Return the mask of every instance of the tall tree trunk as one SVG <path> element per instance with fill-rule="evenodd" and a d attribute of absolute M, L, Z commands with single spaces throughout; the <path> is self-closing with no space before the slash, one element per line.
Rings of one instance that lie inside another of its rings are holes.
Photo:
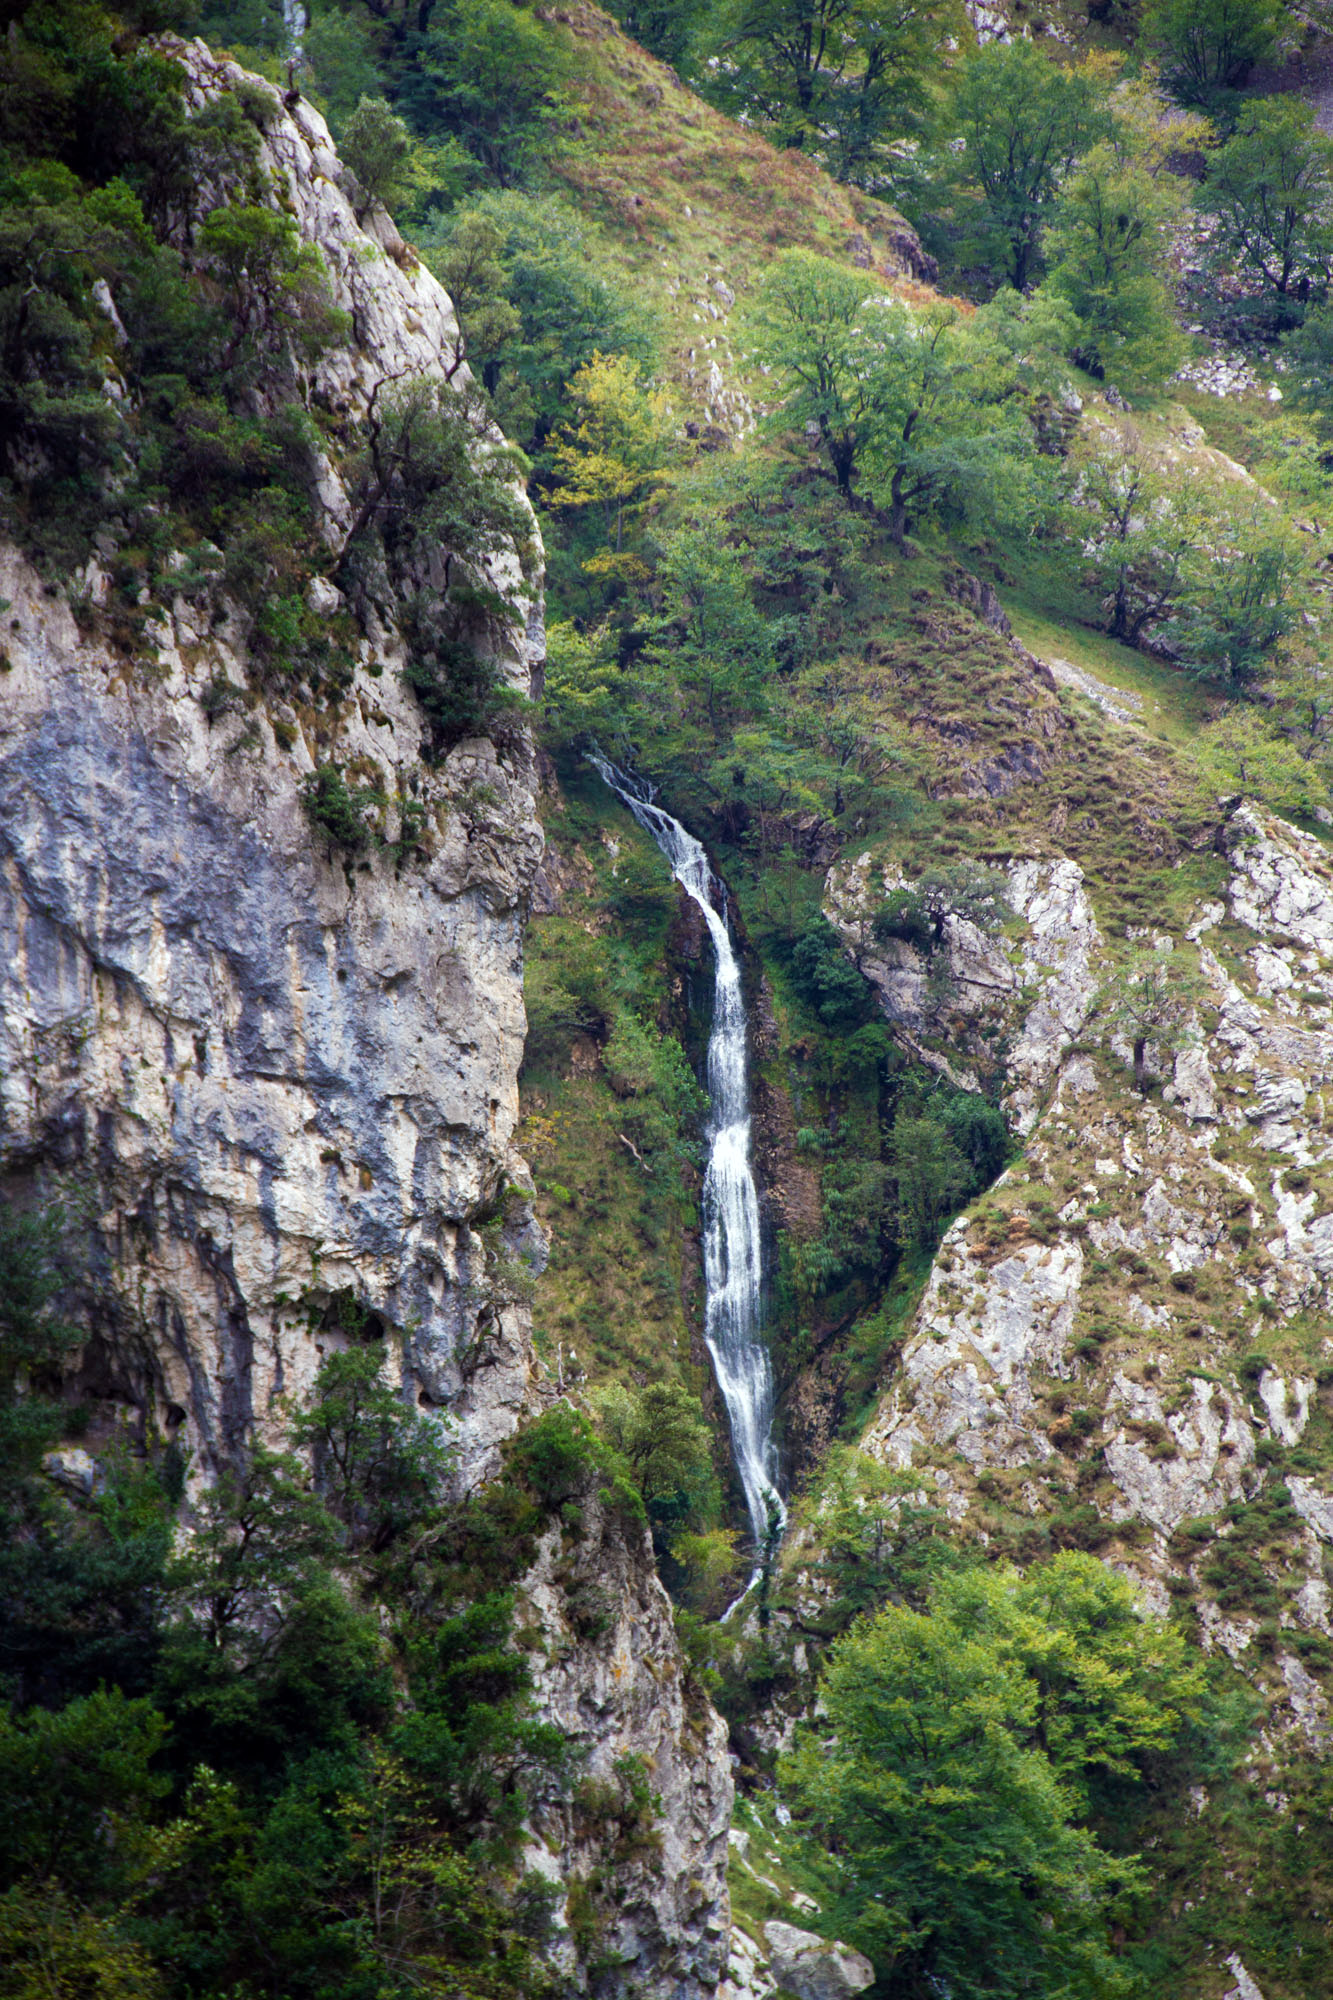
<path fill-rule="evenodd" d="M 905 550 L 906 522 L 907 515 L 906 502 L 903 493 L 903 472 L 900 467 L 894 474 L 891 486 L 891 504 L 889 518 L 889 530 L 895 547 L 901 552 Z"/>

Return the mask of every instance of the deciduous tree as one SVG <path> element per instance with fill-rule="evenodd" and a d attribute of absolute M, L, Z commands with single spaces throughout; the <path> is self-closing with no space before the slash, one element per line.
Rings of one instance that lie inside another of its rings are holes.
<path fill-rule="evenodd" d="M 1092 433 L 1078 440 L 1069 459 L 1068 529 L 1091 582 L 1102 594 L 1102 609 L 1109 632 L 1126 644 L 1138 645 L 1172 610 L 1182 590 L 1187 561 L 1205 533 L 1211 510 L 1209 483 L 1162 461 L 1137 428 L 1127 424 L 1117 431 Z"/>
<path fill-rule="evenodd" d="M 552 506 L 570 508 L 601 507 L 607 538 L 616 556 L 622 555 L 626 512 L 647 494 L 661 474 L 669 452 L 673 431 L 670 404 L 664 392 L 647 384 L 637 363 L 628 356 L 595 354 L 570 382 L 570 390 L 578 415 L 556 438 L 552 453 L 555 481 L 549 495 Z"/>
<path fill-rule="evenodd" d="M 1230 139 L 1212 156 L 1199 201 L 1214 218 L 1218 257 L 1255 276 L 1275 301 L 1300 303 L 1326 281 L 1333 261 L 1333 142 L 1315 129 L 1312 108 L 1294 97 L 1250 100 Z"/>
<path fill-rule="evenodd" d="M 1111 1031 L 1124 1037 L 1130 1046 L 1134 1085 L 1141 1095 L 1148 1091 L 1150 1050 L 1161 1061 L 1190 1046 L 1195 1038 L 1194 1014 L 1208 991 L 1196 972 L 1172 954 L 1140 949 L 1106 982 L 1099 997 L 1099 1011 Z"/>
<path fill-rule="evenodd" d="M 956 89 L 952 114 L 962 146 L 956 158 L 956 177 L 974 204 L 979 247 L 1011 286 L 1024 292 L 1037 269 L 1043 228 L 1057 208 L 1064 182 L 1076 160 L 1108 131 L 1112 118 L 1107 101 L 1111 76 L 1104 60 L 1091 58 L 1070 69 L 1049 61 L 1032 41 L 991 42 L 966 63 Z"/>
<path fill-rule="evenodd" d="M 1118 384 L 1161 383 L 1177 364 L 1182 347 L 1165 278 L 1169 226 L 1184 207 L 1177 180 L 1156 176 L 1109 141 L 1100 142 L 1084 156 L 1066 183 L 1043 246 L 1054 289 L 1066 299 L 1080 322 L 1076 357 L 1099 377 L 1113 370 Z"/>
<path fill-rule="evenodd" d="M 869 1951 L 886 1986 L 914 2000 L 946 1990 L 958 2000 L 1014 2000 L 1040 1991 L 1109 1999 L 1127 1990 L 1107 1937 L 1114 1898 L 1142 1878 L 1136 1862 L 1107 1855 L 1081 1821 L 1100 1776 L 1135 1779 L 1199 1708 L 1202 1680 L 1177 1635 L 1138 1613 L 1129 1584 L 1087 1556 L 1062 1556 L 1027 1573 L 983 1567 L 944 1573 L 923 1612 L 896 1605 L 853 1627 L 836 1645 L 821 1684 L 822 1722 L 803 1729 L 781 1770 L 829 1879 L 826 1913 L 839 1932 Z"/>
<path fill-rule="evenodd" d="M 1209 107 L 1216 105 L 1225 92 L 1242 82 L 1252 65 L 1268 60 L 1275 52 L 1289 16 L 1280 0 L 1151 0 L 1143 16 L 1142 41 L 1160 54 L 1167 83 L 1182 102 Z"/>
<path fill-rule="evenodd" d="M 891 0 L 884 6 L 869 0 L 734 0 L 708 39 L 719 56 L 709 83 L 710 94 L 767 122 L 781 144 L 823 151 L 838 178 L 858 181 L 872 171 L 886 138 L 901 137 L 918 128 L 928 100 L 928 75 L 932 56 L 946 36 L 964 31 L 956 0 Z"/>

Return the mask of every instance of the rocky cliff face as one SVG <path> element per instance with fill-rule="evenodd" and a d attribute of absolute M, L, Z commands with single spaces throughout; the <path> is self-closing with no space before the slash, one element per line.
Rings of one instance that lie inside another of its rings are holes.
<path fill-rule="evenodd" d="M 91 1450 L 117 1429 L 177 1437 L 206 1481 L 285 1395 L 299 1396 L 351 1314 L 387 1335 L 407 1393 L 453 1420 L 465 1488 L 494 1472 L 500 1444 L 539 1400 L 524 1271 L 545 1254 L 514 1139 L 523 1032 L 521 921 L 542 846 L 528 738 L 464 739 L 440 762 L 424 758 L 423 717 L 401 678 L 407 650 L 390 598 L 350 607 L 328 578 L 312 577 L 306 602 L 320 618 L 356 624 L 354 675 L 338 702 L 317 711 L 252 691 L 248 610 L 221 590 L 143 592 L 146 644 L 129 656 L 107 609 L 110 579 L 97 558 L 62 592 L 9 546 L 0 551 L 0 594 L 6 601 L 0 729 L 0 1171 L 9 1190 L 63 1188 L 92 1248 L 80 1390 L 94 1402 Z M 589 1543 L 607 1632 L 577 1622 L 582 1573 L 544 1551 L 523 1589 L 542 1646 L 538 1706 L 580 1743 L 593 1780 L 639 1758 L 663 1804 L 662 1831 L 646 1841 L 611 1928 L 629 1990 L 686 2000 L 717 1985 L 726 1932 L 725 1837 L 732 1789 L 717 1717 L 690 1701 L 668 1606 L 642 1538 L 602 1521 Z M 309 398 L 352 429 L 387 382 L 467 379 L 450 301 L 379 213 L 361 216 L 319 115 L 194 44 L 171 46 L 187 69 L 192 110 L 239 92 L 258 126 L 271 197 L 319 250 L 351 335 L 310 364 Z M 361 856 L 333 847 L 311 826 L 304 795 L 314 769 L 330 760 L 382 787 L 385 843 Z M 513 607 L 491 650 L 508 685 L 525 694 L 542 657 L 540 576 L 518 542 L 489 559 L 487 580 Z M 545 1867 L 567 1886 L 606 1864 L 604 1831 L 580 1829 L 568 1801 L 547 1809 Z M 332 451 L 316 469 L 325 540 L 338 547 L 353 510 Z M 478 454 L 501 442 L 478 418 Z"/>
<path fill-rule="evenodd" d="M 724 1889 L 733 1794 L 725 1726 L 698 1689 L 682 1677 L 669 1602 L 657 1578 L 647 1537 L 628 1535 L 599 1496 L 584 1506 L 577 1534 L 553 1524 L 521 1588 L 522 1612 L 543 1640 L 531 1661 L 541 1707 L 581 1752 L 583 1777 L 572 1798 L 552 1798 L 535 1817 L 540 1844 L 529 1851 L 528 1864 L 562 1882 L 566 1938 L 585 1907 L 597 1936 L 594 1955 L 622 1965 L 623 1991 L 688 2000 L 714 1989 L 728 1965 L 728 1914 Z M 577 1970 L 569 1942 L 563 1950 L 567 1971 Z"/>
<path fill-rule="evenodd" d="M 1182 1595 L 1193 1603 L 1203 1645 L 1224 1647 L 1266 1689 L 1285 1723 L 1322 1742 L 1327 1701 L 1304 1663 L 1331 1633 L 1326 1549 L 1333 1537 L 1333 1506 L 1317 1447 L 1328 1427 L 1333 1348 L 1327 1334 L 1333 1234 L 1327 1094 L 1333 1081 L 1333 869 L 1320 842 L 1243 804 L 1221 826 L 1215 892 L 1182 900 L 1136 942 L 1194 975 L 1192 1016 L 1147 1045 L 1151 1093 L 1134 1088 L 1129 1043 L 1094 1001 L 1111 959 L 1078 870 L 1070 861 L 1013 864 L 1008 873 L 1020 934 L 1001 941 L 953 920 L 945 938 L 963 1018 L 990 1007 L 1009 1030 L 1008 1097 L 1025 1150 L 988 1196 L 946 1233 L 895 1379 L 864 1441 L 866 1449 L 898 1466 L 919 1466 L 955 1515 L 985 1527 L 997 1510 L 1071 1526 L 1135 1572 L 1158 1609 Z M 921 1033 L 932 1027 L 922 967 L 861 957 L 890 1017 Z M 863 867 L 831 878 L 829 911 L 850 942 L 862 940 L 869 900 Z M 1290 1525 L 1265 1546 L 1247 1587 L 1245 1506 Z"/>
<path fill-rule="evenodd" d="M 0 555 L 8 611 L 0 763 L 3 1159 L 12 1172 L 50 1163 L 92 1190 L 103 1281 L 118 1301 L 89 1361 L 114 1399 L 180 1432 L 201 1471 L 209 1471 L 280 1393 L 300 1392 L 315 1368 L 329 1302 L 344 1293 L 405 1334 L 404 1363 L 423 1401 L 448 1407 L 461 1423 L 465 1473 L 486 1469 L 524 1404 L 530 1371 L 523 1315 L 505 1303 L 478 1225 L 501 1216 L 515 1254 L 536 1246 L 506 1188 L 525 1177 L 512 1149 L 523 1033 L 520 926 L 523 898 L 541 852 L 529 753 L 465 741 L 438 768 L 424 764 L 422 717 L 402 684 L 403 638 L 373 613 L 362 622 L 351 688 L 330 712 L 246 701 L 248 613 L 229 597 L 165 592 L 149 608 L 144 653 L 127 660 L 103 617 L 109 581 L 95 559 L 66 598 L 45 586 L 12 548 Z M 197 45 L 182 46 L 192 109 L 239 90 L 262 119 L 261 156 L 273 193 L 324 257 L 334 303 L 350 315 L 352 339 L 319 354 L 309 395 L 353 422 L 387 381 L 457 372 L 460 340 L 448 298 L 389 231 L 363 232 L 322 119 Z M 387 850 L 354 864 L 313 839 L 301 792 L 317 761 L 332 756 L 414 787 L 427 838 L 406 861 Z M 540 592 L 513 550 L 493 565 L 517 612 L 498 649 L 505 676 L 523 692 L 541 651 Z M 339 474 L 326 458 L 317 475 L 326 536 L 340 541 L 352 511 Z M 346 612 L 336 587 L 312 578 L 310 603 L 328 619 Z"/>

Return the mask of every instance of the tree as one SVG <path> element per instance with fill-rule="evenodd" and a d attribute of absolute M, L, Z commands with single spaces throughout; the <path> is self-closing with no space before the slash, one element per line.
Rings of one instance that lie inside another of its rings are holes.
<path fill-rule="evenodd" d="M 609 10 L 629 34 L 652 54 L 684 75 L 692 72 L 695 37 L 708 18 L 710 0 L 619 0 Z"/>
<path fill-rule="evenodd" d="M 383 97 L 363 95 L 344 126 L 339 143 L 341 156 L 356 178 L 369 203 L 378 202 L 391 209 L 409 184 L 413 142 L 406 122 L 396 115 Z"/>
<path fill-rule="evenodd" d="M 425 246 L 426 261 L 444 283 L 461 317 L 470 366 L 480 375 L 506 433 L 534 452 L 543 448 L 552 432 L 572 417 L 569 383 L 595 356 L 632 355 L 645 370 L 651 366 L 656 346 L 654 322 L 641 297 L 631 297 L 571 207 L 553 196 L 490 190 L 458 209 L 435 246 Z"/>
<path fill-rule="evenodd" d="M 1149 1087 L 1149 1049 L 1161 1060 L 1192 1045 L 1198 1036 L 1193 1021 L 1197 1007 L 1208 998 L 1208 990 L 1196 972 L 1181 965 L 1173 954 L 1139 949 L 1102 989 L 1098 1007 L 1111 1033 L 1122 1035 L 1130 1044 L 1135 1089 L 1145 1096 Z"/>
<path fill-rule="evenodd" d="M 1212 488 L 1210 515 L 1204 536 L 1182 563 L 1179 599 L 1168 629 L 1186 662 L 1199 674 L 1221 679 L 1232 691 L 1243 692 L 1257 683 L 1275 646 L 1301 622 L 1303 590 L 1310 573 L 1311 553 L 1307 543 L 1265 495 L 1255 489 L 1219 485 Z"/>
<path fill-rule="evenodd" d="M 888 528 L 897 548 L 903 549 L 910 516 L 947 498 L 964 508 L 995 500 L 1034 448 L 1033 435 L 1021 402 L 1012 394 L 1017 385 L 1010 359 L 981 314 L 969 323 L 951 306 L 932 307 L 917 319 L 907 307 L 884 301 L 875 313 L 871 329 L 875 417 L 866 458 L 867 482 L 881 505 L 887 505 Z"/>
<path fill-rule="evenodd" d="M 497 223 L 484 213 L 474 212 L 459 216 L 445 244 L 426 257 L 431 269 L 447 290 L 457 316 L 469 365 L 492 395 L 499 385 L 500 356 L 521 327 L 520 315 L 506 295 L 507 275 L 501 261 L 503 238 Z"/>
<path fill-rule="evenodd" d="M 510 616 L 510 606 L 485 584 L 486 559 L 516 545 L 522 560 L 531 554 L 531 523 L 517 486 L 526 462 L 516 450 L 498 445 L 482 431 L 475 406 L 448 383 L 425 379 L 378 383 L 366 417 L 364 449 L 354 469 L 352 490 L 355 512 L 338 557 L 338 573 L 353 572 L 366 561 L 366 543 L 376 538 L 396 577 L 419 598 L 424 595 L 446 610 L 451 590 L 467 591 L 471 607 L 495 620 Z"/>
<path fill-rule="evenodd" d="M 1139 1780 L 1154 1760 L 1168 1752 L 1185 1722 L 1198 1719 L 1204 1694 L 1205 1670 L 1180 1631 L 1140 1612 L 1131 1582 L 1088 1553 L 1067 1551 L 1031 1567 L 1021 1578 L 995 1570 L 960 1569 L 943 1577 L 936 1602 L 959 1627 L 988 1635 L 998 1654 L 1019 1664 L 1038 1690 L 1032 1726 L 1035 1740 L 1065 1785 L 1077 1790 L 1084 1810 L 1109 1780 Z"/>
<path fill-rule="evenodd" d="M 792 426 L 816 426 L 841 494 L 850 500 L 876 413 L 869 372 L 864 364 L 860 326 L 864 307 L 875 291 L 874 279 L 807 250 L 784 253 L 766 273 L 747 319 L 754 357 L 760 366 L 775 372 L 785 397 L 784 414 Z"/>
<path fill-rule="evenodd" d="M 98 2000 L 158 2000 L 164 1989 L 160 1974 L 140 1945 L 126 1938 L 111 1920 L 82 1906 L 50 1882 L 36 1885 L 18 1884 L 0 1897 L 0 2000 L 66 2000 L 66 1996 L 96 1995 Z"/>
<path fill-rule="evenodd" d="M 961 507 L 995 501 L 1001 488 L 1016 505 L 1020 466 L 1033 452 L 1033 438 L 1019 391 L 1029 367 L 1023 322 L 1003 300 L 969 319 L 944 302 L 917 313 L 897 299 L 874 296 L 872 283 L 810 252 L 792 252 L 780 259 L 761 286 L 751 317 L 754 358 L 774 372 L 785 395 L 781 415 L 787 427 L 815 427 L 839 490 L 849 502 L 864 504 L 865 493 L 886 510 L 886 524 L 900 549 L 912 514 L 945 501 Z"/>
<path fill-rule="evenodd" d="M 1266 691 L 1274 703 L 1274 713 L 1280 727 L 1304 760 L 1325 759 L 1333 739 L 1333 674 L 1319 644 L 1295 634 L 1277 649 Z"/>
<path fill-rule="evenodd" d="M 242 1466 L 225 1468 L 200 1500 L 198 1523 L 187 1551 L 180 1557 L 173 1585 L 187 1615 L 217 1656 L 235 1653 L 246 1662 L 259 1658 L 272 1646 L 297 1599 L 320 1574 L 339 1543 L 335 1526 L 321 1501 L 310 1491 L 307 1470 L 298 1458 L 253 1443 Z"/>
<path fill-rule="evenodd" d="M 1287 726 L 1281 705 L 1273 716 L 1253 703 L 1235 703 L 1201 732 L 1191 747 L 1208 786 L 1219 798 L 1244 793 L 1288 817 L 1293 813 L 1311 816 L 1315 807 L 1328 810 L 1329 796 L 1326 765 L 1322 769 Z M 1327 731 L 1330 706 L 1328 691 L 1319 683 L 1310 685 L 1302 708 L 1312 704 L 1317 712 L 1319 729 Z"/>
<path fill-rule="evenodd" d="M 794 944 L 792 955 L 792 978 L 797 990 L 825 1025 L 844 1029 L 861 1024 L 870 1012 L 872 996 L 866 980 L 848 956 L 841 938 L 821 912 L 811 917 Z"/>
<path fill-rule="evenodd" d="M 831 1589 L 830 1618 L 837 1629 L 889 1602 L 924 1610 L 931 1583 L 950 1559 L 944 1515 L 925 1498 L 918 1475 L 889 1468 L 856 1448 L 834 1445 L 824 1467 L 816 1505 L 818 1573 Z"/>
<path fill-rule="evenodd" d="M 1198 199 L 1215 220 L 1215 248 L 1220 261 L 1234 262 L 1255 275 L 1291 317 L 1313 288 L 1326 284 L 1333 259 L 1333 142 L 1315 129 L 1311 107 L 1292 97 L 1249 102 L 1233 135 L 1214 153 Z"/>
<path fill-rule="evenodd" d="M 824 1908 L 831 1925 L 870 1954 L 887 1989 L 916 2000 L 947 1990 L 957 2000 L 1013 2000 L 1039 1992 L 1111 1997 L 1126 1990 L 1106 1935 L 1115 1897 L 1142 1879 L 1136 1862 L 1109 1857 L 1081 1822 L 1102 1773 L 1134 1781 L 1198 1710 L 1201 1682 L 1178 1636 L 1138 1614 L 1129 1584 L 1087 1556 L 1065 1556 L 1028 1572 L 976 1567 L 942 1574 L 922 1611 L 894 1605 L 855 1626 L 835 1646 L 820 1686 L 822 1721 L 798 1730 L 796 1748 L 779 1769 L 830 1884 Z"/>
<path fill-rule="evenodd" d="M 1052 288 L 1068 301 L 1080 324 L 1075 357 L 1098 377 L 1113 371 L 1118 382 L 1160 384 L 1180 360 L 1181 345 L 1165 275 L 1169 226 L 1184 210 L 1177 180 L 1157 175 L 1107 140 L 1088 151 L 1066 182 L 1043 245 Z"/>
<path fill-rule="evenodd" d="M 288 1429 L 292 1445 L 312 1452 L 316 1477 L 332 1511 L 346 1526 L 349 1544 L 380 1552 L 412 1525 L 438 1511 L 452 1455 L 439 1420 L 413 1412 L 385 1379 L 385 1353 L 366 1347 L 355 1347 L 326 1356 L 319 1368 L 308 1405 L 294 1414 Z"/>
<path fill-rule="evenodd" d="M 200 225 L 197 244 L 225 290 L 229 333 L 220 358 L 221 369 L 253 369 L 262 350 L 281 352 L 284 347 L 308 358 L 347 327 L 346 317 L 331 308 L 323 259 L 315 246 L 302 242 L 294 218 L 280 210 L 252 203 L 213 208 Z"/>
<path fill-rule="evenodd" d="M 371 22 L 332 6 L 310 11 L 312 15 L 302 37 L 301 53 L 305 67 L 312 75 L 328 108 L 328 114 L 335 138 L 339 137 L 346 121 L 364 99 L 377 97 L 382 89 Z"/>
<path fill-rule="evenodd" d="M 94 302 L 94 284 L 143 259 L 148 239 L 142 210 L 122 181 L 86 196 L 73 173 L 53 160 L 21 166 L 12 178 L 10 195 L 0 208 L 0 469 L 25 487 L 114 462 L 123 430 L 120 411 L 102 388 L 104 372 L 97 337 L 105 338 L 105 319 Z"/>
<path fill-rule="evenodd" d="M 521 182 L 538 155 L 542 133 L 559 106 L 562 90 L 571 72 L 571 59 L 563 43 L 530 8 L 504 0 L 437 0 L 427 16 L 413 62 L 404 69 L 397 102 L 420 132 L 452 131 L 502 188 Z"/>
<path fill-rule="evenodd" d="M 658 569 L 664 607 L 645 659 L 646 681 L 691 728 L 706 728 L 716 749 L 731 735 L 739 718 L 761 713 L 774 664 L 768 623 L 755 606 L 750 581 L 738 551 L 708 531 L 685 527 L 666 539 Z"/>
<path fill-rule="evenodd" d="M 569 389 L 579 417 L 558 435 L 552 451 L 554 482 L 549 496 L 552 506 L 574 508 L 601 506 L 606 532 L 617 557 L 622 554 L 626 510 L 653 487 L 667 459 L 673 432 L 670 405 L 664 392 L 646 386 L 637 363 L 627 355 L 608 356 L 598 353 L 573 377 Z"/>
<path fill-rule="evenodd" d="M 627 1463 L 632 1480 L 643 1497 L 655 1526 L 706 1527 L 717 1509 L 717 1485 L 713 1459 L 713 1437 L 698 1399 L 681 1382 L 650 1383 L 636 1390 L 616 1382 L 595 1395 L 594 1404 L 602 1432 Z"/>
<path fill-rule="evenodd" d="M 769 124 L 781 144 L 794 147 L 808 145 L 826 152 L 832 169 L 840 180 L 862 180 L 872 174 L 884 141 L 917 130 L 927 103 L 930 60 L 947 35 L 962 31 L 961 13 L 952 0 L 892 0 L 888 7 L 869 0 L 736 0 L 713 38 L 719 59 L 710 75 L 710 93 Z"/>
<path fill-rule="evenodd" d="M 671 1558 L 684 1573 L 685 1585 L 697 1613 L 703 1617 L 718 1618 L 735 1591 L 739 1579 L 738 1530 L 715 1528 L 700 1532 L 677 1533 L 670 1545 Z M 683 1637 L 689 1635 L 690 1628 L 687 1623 Z"/>
<path fill-rule="evenodd" d="M 1333 303 L 1310 304 L 1299 324 L 1289 332 L 1284 343 L 1290 366 L 1288 394 L 1294 401 L 1312 412 L 1322 438 L 1327 438 L 1333 419 Z"/>
<path fill-rule="evenodd" d="M 1072 1800 L 1031 1738 L 1037 1693 L 1022 1669 L 945 1618 L 893 1606 L 840 1641 L 820 1685 L 829 1738 L 804 1733 L 781 1771 L 804 1824 L 836 1854 L 832 1907 L 823 1905 L 840 1934 L 865 1949 L 906 2000 L 946 1991 L 959 2000 L 1000 2000 L 1038 1990 L 1104 1997 L 1119 1988 L 1105 1935 L 1105 1905 L 1132 1871 L 1112 1861 L 1072 1819 Z"/>
<path fill-rule="evenodd" d="M 879 939 L 897 938 L 928 950 L 943 940 L 946 919 L 956 917 L 988 933 L 999 929 L 1011 914 L 1007 900 L 1008 881 L 1002 871 L 965 858 L 957 862 L 927 870 L 908 887 L 890 892 L 873 918 L 872 929 Z"/>
<path fill-rule="evenodd" d="M 1057 207 L 1065 179 L 1077 159 L 1108 131 L 1111 115 L 1106 102 L 1110 78 L 1104 59 L 1092 58 L 1068 70 L 1051 62 L 1032 41 L 991 42 L 967 61 L 956 89 L 952 114 L 962 146 L 955 170 L 978 210 L 978 233 L 983 251 L 1017 291 L 1025 291 L 1037 265 L 1043 228 Z"/>
<path fill-rule="evenodd" d="M 1250 68 L 1273 57 L 1288 19 L 1281 0 L 1150 0 L 1143 17 L 1142 38 L 1146 45 L 1160 53 L 1166 82 L 1182 102 L 1212 108 L 1235 86 L 1242 82 Z"/>
<path fill-rule="evenodd" d="M 894 1121 L 889 1159 L 897 1192 L 899 1241 L 925 1248 L 936 1242 L 944 1223 L 953 1216 L 976 1185 L 972 1167 L 944 1125 L 931 1116 L 899 1115 Z"/>
<path fill-rule="evenodd" d="M 1182 592 L 1187 563 L 1205 535 L 1212 516 L 1212 490 L 1208 482 L 1163 462 L 1134 425 L 1126 423 L 1117 431 L 1100 430 L 1079 436 L 1068 459 L 1070 544 L 1079 552 L 1091 584 L 1102 593 L 1101 606 L 1108 630 L 1125 644 L 1136 646 L 1170 614 Z"/>
<path fill-rule="evenodd" d="M 102 1890 L 117 1893 L 132 1880 L 144 1846 L 143 1814 L 169 1791 L 169 1780 L 152 1766 L 167 1737 L 167 1719 L 147 1700 L 127 1700 L 119 1690 L 102 1690 L 71 1702 L 56 1714 L 38 1707 L 15 1719 L 0 1714 L 0 1788 L 6 1803 L 0 1826 L 0 1879 L 7 1885 L 26 1877 L 38 1882 L 55 1880 L 86 1895 Z"/>
<path fill-rule="evenodd" d="M 39 1466 L 42 1452 L 60 1436 L 66 1414 L 56 1399 L 62 1369 L 85 1335 L 58 1311 L 58 1304 L 71 1279 L 66 1217 L 57 1209 L 25 1214 L 10 1207 L 0 1214 L 0 1505 L 15 1505 Z"/>

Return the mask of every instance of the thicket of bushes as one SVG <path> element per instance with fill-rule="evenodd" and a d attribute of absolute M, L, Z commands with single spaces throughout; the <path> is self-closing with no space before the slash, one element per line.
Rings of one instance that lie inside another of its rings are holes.
<path fill-rule="evenodd" d="M 530 1424 L 507 1447 L 503 1477 L 468 1502 L 447 1501 L 448 1430 L 391 1386 L 386 1347 L 364 1315 L 350 1314 L 349 1345 L 326 1353 L 307 1403 L 287 1410 L 281 1449 L 248 1435 L 210 1485 L 185 1499 L 186 1464 L 171 1446 L 99 1451 L 100 1479 L 77 1497 L 47 1474 L 42 1454 L 79 1430 L 79 1412 L 59 1395 L 61 1371 L 84 1335 L 57 1311 L 76 1277 L 74 1227 L 57 1214 L 10 1214 L 0 1220 L 0 1756 L 7 1810 L 0 1833 L 0 1990 L 21 2000 L 40 1993 L 404 1996 L 435 1986 L 479 2000 L 554 1991 L 539 1956 L 551 1910 L 550 1886 L 516 1868 L 521 1830 L 534 1793 L 569 1797 L 582 1780 L 563 1735 L 532 1716 L 527 1662 L 513 1628 L 513 1587 L 552 1519 L 575 1547 L 594 1507 L 609 1513 L 631 1545 L 692 1449 L 688 1422 L 674 1456 L 625 1409 L 611 1431 L 627 1456 L 564 1403 Z"/>

